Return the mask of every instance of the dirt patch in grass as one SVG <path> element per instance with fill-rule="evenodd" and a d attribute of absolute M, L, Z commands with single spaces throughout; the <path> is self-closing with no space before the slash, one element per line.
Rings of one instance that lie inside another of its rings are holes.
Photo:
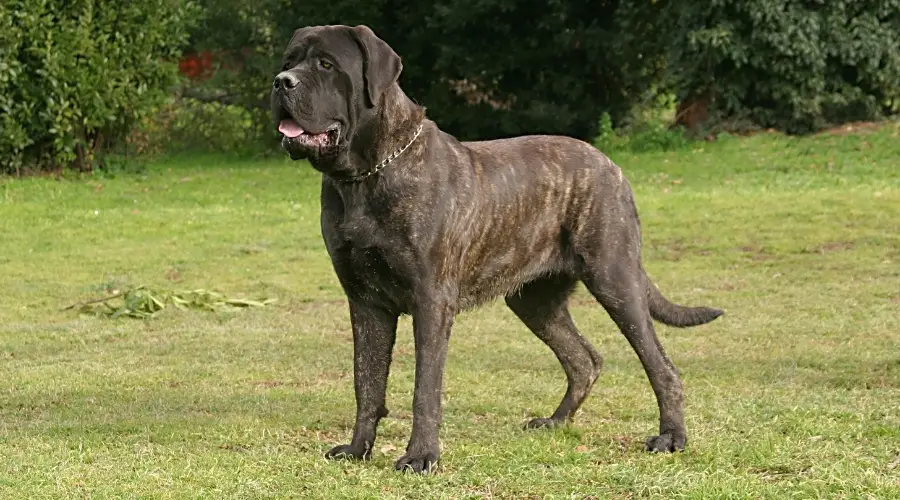
<path fill-rule="evenodd" d="M 855 246 L 855 242 L 851 241 L 832 241 L 819 245 L 805 248 L 802 252 L 803 253 L 825 254 L 837 252 L 844 252 L 852 250 Z"/>
<path fill-rule="evenodd" d="M 853 122 L 823 130 L 818 135 L 835 135 L 839 136 L 858 135 L 864 135 L 876 132 L 885 126 L 886 122 Z"/>

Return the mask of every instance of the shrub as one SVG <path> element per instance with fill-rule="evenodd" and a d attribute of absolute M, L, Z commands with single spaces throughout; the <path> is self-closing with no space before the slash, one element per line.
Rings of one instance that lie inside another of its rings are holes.
<path fill-rule="evenodd" d="M 257 152 L 262 141 L 257 125 L 252 114 L 245 107 L 214 102 L 206 102 L 178 97 L 174 97 L 140 121 L 131 131 L 126 140 L 128 154 L 149 158 L 158 154 L 192 152 L 216 152 L 243 155 Z"/>
<path fill-rule="evenodd" d="M 0 161 L 0 172 L 16 172 L 25 169 L 91 168 L 100 160 L 103 152 L 123 138 L 135 122 L 164 100 L 177 80 L 177 59 L 187 38 L 187 30 L 197 9 L 188 0 L 147 0 L 140 2 L 121 0 L 0 0 Z"/>
<path fill-rule="evenodd" d="M 770 127 L 791 133 L 805 133 L 848 121 L 877 119 L 896 110 L 894 106 L 900 95 L 900 0 L 696 0 L 668 3 L 660 12 L 672 21 L 669 66 L 680 102 L 679 121 L 689 127 L 720 124 L 728 128 Z"/>

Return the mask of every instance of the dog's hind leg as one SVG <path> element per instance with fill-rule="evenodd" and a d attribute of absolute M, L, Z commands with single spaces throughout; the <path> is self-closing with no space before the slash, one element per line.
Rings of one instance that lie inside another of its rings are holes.
<path fill-rule="evenodd" d="M 659 410 L 659 435 L 647 439 L 645 450 L 655 452 L 669 452 L 683 450 L 687 439 L 684 423 L 683 397 L 681 380 L 675 367 L 666 355 L 653 327 L 647 295 L 647 282 L 637 254 L 620 247 L 611 249 L 605 257 L 588 263 L 583 282 L 617 325 L 640 359 L 655 394 Z"/>
<path fill-rule="evenodd" d="M 568 297 L 574 289 L 576 279 L 566 276 L 557 276 L 538 279 L 526 284 L 515 294 L 506 297 L 506 304 L 525 324 L 534 334 L 550 347 L 560 362 L 566 375 L 568 384 L 566 392 L 560 404 L 551 417 L 534 419 L 526 424 L 526 428 L 552 427 L 570 420 L 588 395 L 593 384 L 599 375 L 603 363 L 601 355 L 597 352 L 587 339 L 580 335 L 568 311 Z"/>
<path fill-rule="evenodd" d="M 641 262 L 642 250 L 640 221 L 630 186 L 624 179 L 608 176 L 602 180 L 605 189 L 603 197 L 595 199 L 591 210 L 578 210 L 571 226 L 575 228 L 571 239 L 577 278 L 581 280 L 614 321 L 637 355 L 653 389 L 659 410 L 659 435 L 647 438 L 645 450 L 656 452 L 670 452 L 683 449 L 687 441 L 683 410 L 683 386 L 677 370 L 666 354 L 654 329 L 651 309 L 655 304 L 657 316 L 669 318 L 672 323 L 684 325 L 705 323 L 718 315 L 719 311 L 696 311 L 677 306 L 669 307 L 669 302 L 651 295 L 650 284 Z"/>

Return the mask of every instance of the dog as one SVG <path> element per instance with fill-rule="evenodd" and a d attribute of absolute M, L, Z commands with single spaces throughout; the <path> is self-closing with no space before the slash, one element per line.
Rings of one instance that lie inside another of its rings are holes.
<path fill-rule="evenodd" d="M 347 298 L 354 344 L 355 423 L 351 442 L 327 451 L 326 458 L 370 459 L 379 422 L 387 413 L 385 393 L 399 315 L 412 315 L 415 350 L 415 372 L 412 431 L 404 455 L 395 462 L 396 469 L 429 472 L 438 463 L 442 381 L 451 330 L 456 314 L 501 297 L 517 317 L 552 350 L 562 365 L 569 385 L 554 414 L 527 422 L 526 428 L 552 427 L 567 423 L 583 403 L 600 372 L 604 359 L 574 325 L 567 306 L 568 298 L 580 281 L 604 308 L 637 353 L 656 396 L 660 416 L 659 434 L 647 439 L 645 449 L 652 452 L 683 451 L 686 443 L 682 384 L 677 371 L 658 340 L 652 320 L 680 328 L 708 323 L 724 313 L 717 308 L 680 306 L 667 300 L 650 280 L 642 265 L 640 223 L 631 187 L 618 166 L 589 143 L 563 136 L 537 135 L 464 143 L 439 129 L 398 85 L 403 66 L 399 55 L 367 26 L 309 26 L 296 30 L 284 51 L 281 70 L 273 79 L 271 97 L 273 119 L 282 136 L 281 145 L 293 160 L 306 159 L 321 175 L 321 232 L 337 277 Z"/>

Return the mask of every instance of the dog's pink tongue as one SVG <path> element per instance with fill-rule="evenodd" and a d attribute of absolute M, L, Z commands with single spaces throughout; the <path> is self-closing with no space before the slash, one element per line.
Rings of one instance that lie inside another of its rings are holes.
<path fill-rule="evenodd" d="M 285 119 L 280 122 L 278 129 L 281 133 L 287 137 L 291 138 L 295 138 L 304 133 L 303 129 L 294 121 L 289 119 Z"/>

